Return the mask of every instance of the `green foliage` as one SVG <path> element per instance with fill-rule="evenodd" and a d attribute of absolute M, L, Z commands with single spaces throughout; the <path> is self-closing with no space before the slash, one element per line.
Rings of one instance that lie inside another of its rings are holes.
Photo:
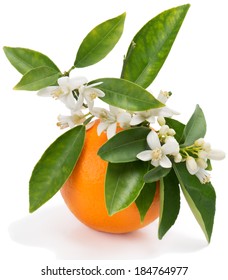
<path fill-rule="evenodd" d="M 165 118 L 166 122 L 166 124 L 170 127 L 175 130 L 176 134 L 175 135 L 175 139 L 180 143 L 182 138 L 185 127 L 186 126 L 182 123 L 174 119 L 170 118 Z"/>
<path fill-rule="evenodd" d="M 150 131 L 149 124 L 146 120 L 138 126 L 121 131 L 109 140 L 99 149 L 98 154 L 102 159 L 108 161 L 108 165 L 105 182 L 105 198 L 108 214 L 112 215 L 128 207 L 135 202 L 139 211 L 141 221 L 143 221 L 154 199 L 157 183 L 160 182 L 160 212 L 158 236 L 161 240 L 175 222 L 179 212 L 180 204 L 180 190 L 179 185 L 196 219 L 203 231 L 209 243 L 210 242 L 213 226 L 216 196 L 213 187 L 210 183 L 202 185 L 196 176 L 190 175 L 187 170 L 184 162 L 178 163 L 172 162 L 172 168 L 152 167 L 150 162 L 138 161 L 137 154 L 148 149 L 147 136 Z M 106 95 L 99 98 L 109 105 L 124 109 L 130 113 L 140 112 L 160 108 L 164 105 L 145 89 L 153 82 L 165 61 L 171 49 L 185 17 L 190 6 L 187 4 L 170 9 L 159 14 L 144 25 L 133 38 L 124 61 L 120 80 L 116 78 L 107 78 L 97 79 L 89 83 L 89 85 L 96 84 L 95 88 L 100 89 Z M 90 66 L 102 60 L 115 47 L 123 32 L 126 13 L 124 13 L 98 25 L 88 33 L 80 45 L 73 65 L 70 70 L 62 73 L 53 61 L 44 54 L 30 49 L 21 48 L 3 47 L 5 54 L 11 64 L 22 74 L 22 78 L 13 89 L 34 91 L 57 84 L 58 77 L 69 76 L 72 69 Z M 94 116 L 91 110 L 85 116 L 84 125 L 80 125 L 66 132 L 50 145 L 36 165 L 32 173 L 29 185 L 30 212 L 33 212 L 50 199 L 63 185 L 70 175 L 79 158 L 84 145 L 85 135 L 85 125 L 89 123 Z M 166 118 L 166 124 L 176 132 L 175 137 L 182 149 L 180 152 L 183 157 L 189 154 L 183 149 L 192 145 L 196 140 L 205 136 L 206 130 L 206 121 L 202 109 L 197 105 L 194 112 L 186 125 L 170 118 Z M 80 91 L 77 87 L 72 93 L 77 100 L 80 96 Z M 211 164 L 208 159 L 208 169 L 211 169 Z M 175 154 L 170 157 L 173 162 Z M 164 138 L 160 141 L 164 144 Z"/>
<path fill-rule="evenodd" d="M 133 39 L 126 56 L 124 62 L 121 77 L 125 79 L 129 80 L 146 88 L 151 84 L 157 75 L 165 61 L 170 51 L 190 5 L 183 5 L 163 12 L 148 22 L 136 35 Z"/>
<path fill-rule="evenodd" d="M 33 69 L 27 72 L 22 78 L 17 85 L 15 85 L 14 89 L 17 90 L 22 90 L 35 91 L 39 90 L 48 86 L 54 85 L 61 74 L 55 70 L 51 68 L 45 66 L 41 66 Z"/>
<path fill-rule="evenodd" d="M 142 222 L 143 222 L 146 215 L 154 199 L 154 198 L 156 191 L 156 183 L 154 182 L 155 183 L 145 184 L 139 195 L 135 201 L 137 207 L 140 214 L 140 218 Z"/>
<path fill-rule="evenodd" d="M 162 239 L 165 234 L 175 222 L 177 217 L 179 213 L 180 205 L 180 192 L 177 178 L 173 170 L 167 175 L 167 176 L 160 180 L 160 209 L 159 226 L 158 235 L 159 239 Z"/>
<path fill-rule="evenodd" d="M 150 110 L 148 109 L 163 107 L 163 104 L 153 97 L 153 95 L 138 85 L 129 81 L 123 79 L 113 78 L 105 78 L 99 79 L 90 83 L 95 83 L 102 82 L 101 84 L 95 87 L 105 92 L 105 96 L 100 99 L 109 104 L 126 110 L 133 111 L 139 111 Z"/>
<path fill-rule="evenodd" d="M 205 236 L 209 243 L 210 241 L 213 228 L 215 209 L 216 195 L 213 186 L 209 183 L 202 185 L 198 179 L 194 176 L 190 175 L 186 168 L 184 163 L 174 164 L 174 169 L 177 176 L 183 192 L 191 210 L 200 226 L 205 235 Z"/>
<path fill-rule="evenodd" d="M 158 181 L 162 178 L 168 175 L 168 174 L 171 170 L 171 168 L 164 168 L 160 166 L 158 166 L 152 169 L 148 172 L 146 173 L 144 177 L 144 181 L 147 183 L 150 183 Z"/>
<path fill-rule="evenodd" d="M 202 109 L 197 105 L 195 110 L 193 114 L 185 127 L 183 133 L 183 137 L 184 141 L 183 146 L 188 146 L 194 143 L 195 141 L 196 140 L 200 138 L 204 138 L 204 137 L 206 133 L 206 121 Z"/>
<path fill-rule="evenodd" d="M 29 184 L 30 212 L 34 212 L 36 210 L 56 194 L 65 182 L 70 175 L 81 153 L 84 144 L 85 132 L 85 126 L 78 126 L 61 135 L 54 143 L 52 143 L 49 147 L 44 153 L 41 158 L 36 165 L 33 171 Z"/>
<path fill-rule="evenodd" d="M 126 14 L 124 13 L 117 17 L 108 20 L 95 27 L 84 39 L 78 50 L 74 64 L 77 67 L 85 67 L 96 63 L 103 59 L 114 47 L 119 40 L 123 32 L 125 18 Z"/>
<path fill-rule="evenodd" d="M 135 201 L 138 196 L 144 185 L 143 177 L 148 167 L 148 163 L 143 163 L 139 161 L 128 163 L 109 163 L 107 170 L 105 184 L 105 197 L 107 210 L 109 215 L 112 215 L 128 207 Z"/>
<path fill-rule="evenodd" d="M 50 58 L 43 54 L 39 52 L 30 49 L 22 48 L 5 47 L 3 49 L 5 53 L 6 56 L 12 65 L 23 75 L 27 73 L 29 71 L 35 68 L 42 67 L 40 66 L 45 66 L 55 70 L 57 73 L 61 71 L 58 68 Z"/>
<path fill-rule="evenodd" d="M 130 162 L 138 160 L 136 157 L 137 154 L 143 150 L 145 150 L 147 146 L 146 137 L 150 131 L 150 129 L 145 127 L 137 127 L 126 130 L 123 130 L 110 139 L 99 149 L 98 154 L 101 158 L 105 160 L 113 163 Z"/>

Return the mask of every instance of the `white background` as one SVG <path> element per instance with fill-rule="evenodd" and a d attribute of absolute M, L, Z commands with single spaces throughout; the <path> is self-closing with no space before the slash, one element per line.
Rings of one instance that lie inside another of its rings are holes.
<path fill-rule="evenodd" d="M 42 99 L 33 92 L 18 92 L 11 89 L 19 81 L 20 75 L 8 62 L 2 50 L 2 46 L 25 47 L 39 51 L 49 56 L 59 67 L 62 71 L 68 70 L 73 64 L 78 46 L 87 33 L 95 26 L 105 20 L 116 16 L 126 11 L 127 15 L 124 34 L 119 43 L 106 59 L 94 66 L 77 71 L 74 75 L 86 75 L 90 80 L 102 77 L 119 77 L 122 64 L 122 59 L 134 34 L 150 19 L 164 10 L 187 2 L 183 1 L 165 0 L 161 1 L 145 0 L 136 1 L 126 0 L 105 1 L 41 0 L 37 1 L 21 0 L 7 0 L 0 3 L 0 84 L 1 144 L 0 227 L 0 248 L 1 266 L 0 274 L 2 279 L 22 279 L 28 277 L 32 279 L 47 279 L 40 275 L 40 270 L 46 266 L 55 267 L 63 266 L 71 268 L 83 266 L 88 267 L 98 265 L 105 268 L 110 267 L 128 268 L 134 271 L 134 266 L 189 266 L 188 276 L 170 277 L 172 279 L 197 279 L 221 275 L 224 280 L 226 273 L 227 247 L 227 196 L 227 161 L 213 163 L 212 181 L 217 193 L 217 209 L 211 245 L 207 245 L 203 235 L 186 204 L 182 198 L 181 212 L 175 225 L 161 242 L 157 238 L 157 222 L 140 231 L 124 235 L 113 235 L 96 232 L 79 223 L 66 208 L 59 194 L 34 214 L 28 214 L 28 182 L 33 167 L 45 149 L 62 133 L 55 125 L 57 115 L 62 112 L 62 105 L 50 99 Z M 177 39 L 163 68 L 150 88 L 156 96 L 160 89 L 173 91 L 169 105 L 182 113 L 179 119 L 185 123 L 194 110 L 196 104 L 200 104 L 204 111 L 208 124 L 207 140 L 216 148 L 227 151 L 227 71 L 228 57 L 226 0 L 202 1 L 190 0 L 191 6 Z M 121 279 L 152 279 L 152 276 L 135 277 L 131 274 Z M 74 279 L 66 276 L 58 279 Z M 167 279 L 161 276 L 153 279 Z"/>

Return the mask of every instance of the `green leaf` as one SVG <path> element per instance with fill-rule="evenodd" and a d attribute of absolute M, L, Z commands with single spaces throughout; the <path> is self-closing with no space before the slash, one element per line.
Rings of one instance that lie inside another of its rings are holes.
<path fill-rule="evenodd" d="M 186 168 L 184 163 L 180 163 L 178 164 L 174 164 L 174 169 L 180 183 L 182 190 L 190 208 L 206 237 L 207 241 L 210 242 L 213 227 L 215 211 L 216 195 L 213 186 L 209 183 L 205 184 L 201 184 L 197 177 L 189 174 Z"/>
<path fill-rule="evenodd" d="M 39 52 L 30 49 L 22 48 L 5 47 L 3 49 L 5 53 L 6 56 L 10 62 L 20 73 L 24 75 L 24 74 L 33 69 L 38 67 L 45 66 L 53 69 L 57 72 L 61 72 L 58 68 L 50 58 L 43 54 Z"/>
<path fill-rule="evenodd" d="M 171 170 L 171 168 L 164 168 L 160 166 L 159 166 L 157 167 L 156 167 L 152 169 L 148 172 L 146 173 L 144 177 L 144 181 L 147 183 L 150 183 L 158 181 L 162 178 L 169 174 L 169 173 Z"/>
<path fill-rule="evenodd" d="M 171 128 L 175 130 L 176 134 L 174 136 L 178 143 L 180 143 L 180 142 L 182 138 L 185 126 L 184 124 L 174 119 L 170 118 L 165 118 L 166 122 L 167 125 Z"/>
<path fill-rule="evenodd" d="M 78 50 L 74 64 L 77 67 L 85 67 L 96 63 L 103 59 L 114 47 L 119 40 L 123 32 L 124 23 L 126 14 L 124 13 L 119 16 L 108 20 L 95 27 L 84 39 Z"/>
<path fill-rule="evenodd" d="M 19 82 L 14 88 L 16 90 L 23 90 L 34 91 L 39 90 L 48 86 L 54 85 L 59 77 L 61 76 L 61 73 L 57 72 L 54 69 L 44 66 L 36 68 L 35 68 L 26 73 Z"/>
<path fill-rule="evenodd" d="M 184 19 L 188 10 L 191 5 L 183 5 L 163 12 L 148 22 L 136 35 L 133 39 L 126 56 L 123 67 L 121 77 L 122 78 L 129 80 L 138 84 L 145 88 L 147 88 L 153 81 L 157 75 L 165 61 L 170 51 L 173 44 Z"/>
<path fill-rule="evenodd" d="M 81 153 L 83 147 L 85 135 L 85 126 L 77 126 L 60 136 L 56 141 L 52 143 L 49 147 L 44 153 L 41 158 L 36 165 L 32 173 L 29 185 L 30 213 L 36 210 L 56 194 L 56 193 L 62 186 L 70 175 Z"/>
<path fill-rule="evenodd" d="M 140 214 L 140 218 L 142 222 L 143 222 L 147 212 L 149 209 L 154 199 L 155 194 L 156 190 L 156 182 L 149 184 L 145 184 L 139 195 L 135 201 L 135 202 Z"/>
<path fill-rule="evenodd" d="M 202 109 L 197 105 L 195 110 L 193 114 L 190 119 L 186 125 L 183 133 L 184 141 L 183 145 L 181 146 L 187 146 L 192 145 L 195 141 L 196 140 L 200 138 L 204 138 L 204 137 L 206 133 L 206 122 Z"/>
<path fill-rule="evenodd" d="M 107 169 L 105 185 L 105 197 L 107 210 L 109 215 L 112 215 L 128 207 L 135 201 L 144 185 L 143 176 L 147 170 L 148 164 L 144 162 L 138 161 L 128 163 L 109 163 Z"/>
<path fill-rule="evenodd" d="M 162 239 L 163 237 L 175 222 L 177 217 L 179 213 L 180 205 L 180 191 L 177 178 L 172 168 L 172 171 L 164 178 L 160 180 L 160 211 L 159 224 L 158 235 L 159 239 Z"/>
<path fill-rule="evenodd" d="M 133 129 L 124 130 L 120 132 L 114 136 L 109 140 L 99 149 L 98 154 L 102 159 L 113 163 L 130 162 L 138 160 L 136 157 L 137 154 L 146 149 L 147 145 L 146 138 L 151 129 L 144 127 L 131 128 Z"/>
<path fill-rule="evenodd" d="M 129 81 L 121 79 L 115 78 L 102 78 L 104 79 L 99 79 L 92 82 L 89 84 L 102 82 L 101 84 L 95 87 L 105 92 L 105 96 L 100 99 L 102 100 L 110 105 L 118 107 L 126 110 L 133 111 L 140 111 L 149 110 L 149 109 L 162 107 L 165 106 L 152 96 L 153 95 L 141 87 Z"/>

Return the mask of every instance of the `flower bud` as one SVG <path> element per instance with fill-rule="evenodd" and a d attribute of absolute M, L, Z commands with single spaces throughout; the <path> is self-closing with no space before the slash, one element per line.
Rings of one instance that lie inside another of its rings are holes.
<path fill-rule="evenodd" d="M 159 94 L 157 99 L 164 104 L 166 103 L 168 99 L 171 95 L 171 93 L 166 91 L 162 91 L 162 89 Z"/>
<path fill-rule="evenodd" d="M 208 158 L 214 160 L 221 160 L 225 158 L 225 154 L 224 152 L 220 150 L 217 150 L 213 149 L 215 150 L 210 150 L 208 153 Z"/>
<path fill-rule="evenodd" d="M 176 134 L 175 130 L 170 128 L 168 131 L 168 135 L 173 136 Z"/>
<path fill-rule="evenodd" d="M 186 160 L 186 165 L 188 172 L 192 175 L 196 174 L 196 173 L 199 169 L 199 168 L 196 162 L 195 158 L 194 158 L 190 156 L 188 156 Z"/>
<path fill-rule="evenodd" d="M 206 159 L 208 155 L 208 153 L 206 151 L 202 150 L 198 152 L 198 157 L 204 159 Z"/>
<path fill-rule="evenodd" d="M 199 158 L 197 158 L 196 161 L 198 166 L 203 169 L 206 169 L 208 165 L 205 159 Z"/>
<path fill-rule="evenodd" d="M 160 126 L 162 126 L 166 124 L 165 118 L 163 116 L 159 116 L 157 119 L 158 122 Z"/>
<path fill-rule="evenodd" d="M 198 139 L 194 142 L 195 146 L 202 146 L 205 142 L 203 138 L 200 138 Z"/>
<path fill-rule="evenodd" d="M 169 127 L 168 125 L 165 125 L 161 126 L 161 127 L 159 131 L 159 134 L 162 135 L 166 135 L 168 133 Z"/>
<path fill-rule="evenodd" d="M 205 142 L 202 146 L 203 150 L 206 150 L 204 151 L 209 152 L 211 150 L 211 146 L 210 143 Z"/>
<path fill-rule="evenodd" d="M 177 163 L 181 162 L 182 158 L 181 154 L 179 153 L 175 155 L 174 158 L 174 162 Z"/>

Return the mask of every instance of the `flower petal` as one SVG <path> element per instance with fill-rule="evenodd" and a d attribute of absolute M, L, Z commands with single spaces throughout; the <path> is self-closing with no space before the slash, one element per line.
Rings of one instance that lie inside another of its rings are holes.
<path fill-rule="evenodd" d="M 123 110 L 114 106 L 111 106 L 110 104 L 109 108 L 111 113 L 116 116 L 121 112 L 123 111 Z"/>
<path fill-rule="evenodd" d="M 152 165 L 156 167 L 160 165 L 160 161 L 158 160 L 154 161 L 156 160 L 152 160 L 151 163 Z"/>
<path fill-rule="evenodd" d="M 91 112 L 93 115 L 99 118 L 100 118 L 100 116 L 104 109 L 100 107 L 93 107 L 93 108 Z"/>
<path fill-rule="evenodd" d="M 95 121 L 93 121 L 89 123 L 86 125 L 86 130 L 88 130 L 93 127 L 93 126 L 95 123 Z"/>
<path fill-rule="evenodd" d="M 72 110 L 76 110 L 75 105 L 76 105 L 75 98 L 74 99 L 73 94 L 66 94 L 68 95 L 63 95 L 59 97 L 59 100 L 63 102 L 66 106 L 68 108 Z"/>
<path fill-rule="evenodd" d="M 164 155 L 160 161 L 160 165 L 165 168 L 171 168 L 172 167 L 172 163 L 169 158 L 165 155 L 165 157 Z"/>
<path fill-rule="evenodd" d="M 208 165 L 206 160 L 201 158 L 197 158 L 196 160 L 197 164 L 199 167 L 199 168 L 206 169 Z"/>
<path fill-rule="evenodd" d="M 89 88 L 95 87 L 102 84 L 104 82 L 96 82 L 98 83 L 91 84 L 86 87 Z"/>
<path fill-rule="evenodd" d="M 62 77 L 58 79 L 58 83 L 61 89 L 62 93 L 62 95 L 66 95 L 71 93 L 71 90 L 69 86 L 69 82 L 70 78 L 68 77 Z"/>
<path fill-rule="evenodd" d="M 59 86 L 62 87 L 67 87 L 67 85 L 68 87 L 69 77 L 65 76 L 64 77 L 60 77 L 57 82 L 58 82 Z"/>
<path fill-rule="evenodd" d="M 188 172 L 192 175 L 196 174 L 199 169 L 198 165 L 197 165 L 196 161 L 193 157 L 189 156 L 188 156 L 186 160 L 186 165 Z"/>
<path fill-rule="evenodd" d="M 179 149 L 179 145 L 177 141 L 173 138 L 169 137 L 166 143 L 161 147 L 162 151 L 165 155 L 170 154 L 170 155 L 174 155 L 178 153 L 180 148 Z"/>
<path fill-rule="evenodd" d="M 108 123 L 106 122 L 100 122 L 98 126 L 97 127 L 97 132 L 98 136 L 100 136 L 102 132 L 106 130 L 108 127 Z"/>
<path fill-rule="evenodd" d="M 152 150 L 157 148 L 161 148 L 161 144 L 159 138 L 157 134 L 153 129 L 147 136 L 147 142 L 149 146 Z"/>
<path fill-rule="evenodd" d="M 95 93 L 96 93 L 97 97 L 104 97 L 105 95 L 105 93 L 101 90 L 96 88 L 92 88 Z"/>
<path fill-rule="evenodd" d="M 124 112 L 122 113 L 120 113 L 117 117 L 117 121 L 120 125 L 121 128 L 126 128 L 130 126 L 131 117 L 130 113 Z"/>
<path fill-rule="evenodd" d="M 53 92 L 54 91 L 58 89 L 60 87 L 58 86 L 51 86 L 44 88 L 38 91 L 37 94 L 38 96 L 47 97 L 51 97 Z"/>
<path fill-rule="evenodd" d="M 157 114 L 157 116 L 170 117 L 172 117 L 174 115 L 179 115 L 180 113 L 166 106 L 164 107 L 163 107 L 160 109 L 159 110 Z"/>
<path fill-rule="evenodd" d="M 225 153 L 223 151 L 219 150 L 212 149 L 208 154 L 208 158 L 214 160 L 223 160 L 225 157 Z"/>
<path fill-rule="evenodd" d="M 69 78 L 68 82 L 68 86 L 71 90 L 78 89 L 79 89 L 79 87 L 87 83 L 89 81 L 84 77 L 75 77 L 73 78 Z"/>
<path fill-rule="evenodd" d="M 138 114 L 137 114 L 133 116 L 130 122 L 130 125 L 137 125 L 143 122 L 145 119 L 144 117 Z"/>
<path fill-rule="evenodd" d="M 155 117 L 153 116 L 149 116 L 151 117 L 146 118 L 147 121 L 152 124 L 153 123 L 155 123 Z"/>
<path fill-rule="evenodd" d="M 157 98 L 161 103 L 165 104 L 170 96 L 170 93 L 166 91 L 163 91 L 161 90 Z"/>
<path fill-rule="evenodd" d="M 90 112 L 93 110 L 94 105 L 94 101 L 89 102 L 88 100 L 87 102 L 88 108 Z"/>
<path fill-rule="evenodd" d="M 209 173 L 205 170 L 201 168 L 197 171 L 197 173 L 195 174 L 202 184 L 205 184 L 210 182 L 210 173 Z"/>
<path fill-rule="evenodd" d="M 152 159 L 152 151 L 150 150 L 146 150 L 144 151 L 143 151 L 136 155 L 137 158 L 143 161 L 148 161 Z"/>
<path fill-rule="evenodd" d="M 109 139 L 113 137 L 116 133 L 117 122 L 116 124 L 116 122 L 111 124 L 110 124 L 107 129 L 107 138 Z"/>

